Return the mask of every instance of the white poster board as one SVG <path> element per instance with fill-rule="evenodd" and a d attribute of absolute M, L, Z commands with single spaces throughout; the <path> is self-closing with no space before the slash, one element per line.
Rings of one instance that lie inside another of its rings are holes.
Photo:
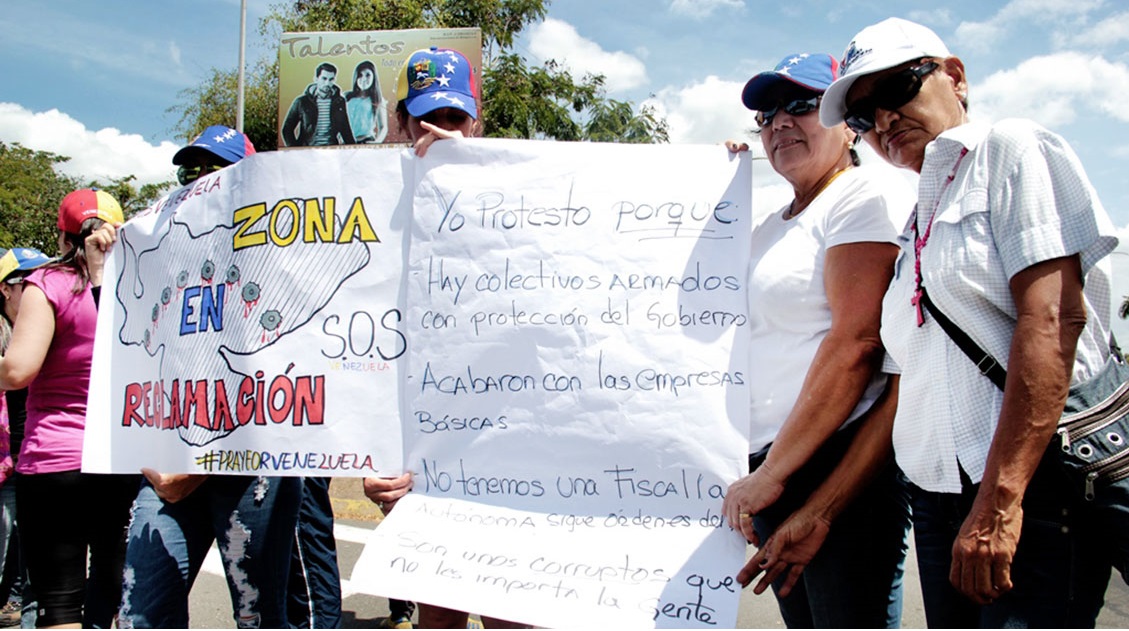
<path fill-rule="evenodd" d="M 349 476 L 386 475 L 401 470 L 398 371 L 408 350 L 399 295 L 411 206 L 404 193 L 401 151 L 348 149 L 331 152 L 309 150 L 257 154 L 178 190 L 123 226 L 106 268 L 91 381 L 82 469 L 89 472 L 136 472 L 143 466 L 166 472 L 236 474 Z"/>
<path fill-rule="evenodd" d="M 745 269 L 748 261 L 751 181 L 749 156 L 733 157 L 724 148 L 485 141 L 437 144 L 414 168 L 414 213 L 407 280 L 407 330 L 411 344 L 403 394 L 405 465 L 415 473 L 415 491 L 384 521 L 353 572 L 353 581 L 378 593 L 543 626 L 611 625 L 677 627 L 733 626 L 740 588 L 732 579 L 743 560 L 744 543 L 720 517 L 721 495 L 746 467 L 748 415 Z"/>

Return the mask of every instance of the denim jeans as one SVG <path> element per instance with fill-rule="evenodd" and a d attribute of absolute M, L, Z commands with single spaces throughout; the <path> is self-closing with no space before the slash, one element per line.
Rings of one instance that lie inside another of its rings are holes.
<path fill-rule="evenodd" d="M 1085 515 L 1088 509 L 1077 488 L 1072 488 L 1054 460 L 1054 454 L 1048 452 L 1024 494 L 1022 531 L 1011 569 L 1012 590 L 990 605 L 981 607 L 961 595 L 949 582 L 953 543 L 976 496 L 978 485 L 965 480 L 961 494 L 950 494 L 925 491 L 911 484 L 914 532 L 927 624 L 931 628 L 1093 628 L 1102 605 L 1111 570 L 1110 542 Z"/>
<path fill-rule="evenodd" d="M 213 475 L 186 498 L 174 504 L 162 501 L 148 482 L 143 484 L 135 502 L 129 532 L 119 625 L 123 628 L 188 628 L 188 595 L 211 544 L 215 540 L 221 556 L 234 609 L 233 615 L 237 628 L 287 628 L 285 609 L 286 584 L 301 492 L 301 478 L 286 478 Z"/>
<path fill-rule="evenodd" d="M 800 579 L 787 597 L 776 596 L 783 620 L 789 628 L 899 628 L 901 620 L 904 566 L 910 520 L 908 492 L 901 472 L 891 463 L 835 521 L 823 546 L 803 572 Z M 753 517 L 754 527 L 762 542 L 793 512 L 803 503 L 840 460 L 855 432 L 848 428 L 837 433 L 789 481 L 781 498 L 773 505 Z M 768 447 L 750 457 L 750 471 L 762 463 Z M 772 587 L 776 593 L 783 579 L 779 579 Z"/>
<path fill-rule="evenodd" d="M 303 481 L 303 491 L 294 545 L 291 557 L 288 590 L 288 615 L 291 628 L 337 629 L 341 627 L 341 587 L 334 532 L 334 517 L 329 495 L 330 477 L 305 477 Z"/>

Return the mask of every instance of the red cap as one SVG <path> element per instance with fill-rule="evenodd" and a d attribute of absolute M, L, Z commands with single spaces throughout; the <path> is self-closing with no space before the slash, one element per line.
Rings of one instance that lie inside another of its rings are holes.
<path fill-rule="evenodd" d="M 105 191 L 97 189 L 81 189 L 72 192 L 65 196 L 59 208 L 57 227 L 61 230 L 73 234 L 79 234 L 84 221 L 91 218 L 98 218 L 110 223 L 122 223 L 124 219 L 120 205 L 114 197 Z"/>

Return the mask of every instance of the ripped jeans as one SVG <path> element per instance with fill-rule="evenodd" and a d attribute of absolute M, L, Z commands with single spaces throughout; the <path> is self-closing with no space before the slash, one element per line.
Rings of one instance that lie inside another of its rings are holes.
<path fill-rule="evenodd" d="M 129 531 L 119 624 L 120 628 L 188 628 L 188 595 L 213 540 L 218 544 L 234 609 L 233 615 L 237 628 L 287 628 L 286 591 L 290 555 L 302 492 L 302 478 L 290 478 L 212 475 L 185 499 L 173 504 L 162 501 L 147 481 L 143 483 L 134 505 Z"/>

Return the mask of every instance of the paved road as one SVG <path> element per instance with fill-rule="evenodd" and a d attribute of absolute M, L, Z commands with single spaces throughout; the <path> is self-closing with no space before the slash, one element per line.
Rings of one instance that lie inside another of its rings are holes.
<path fill-rule="evenodd" d="M 335 531 L 338 543 L 339 562 L 343 579 L 344 613 L 343 627 L 348 628 L 374 628 L 388 615 L 387 602 L 384 598 L 358 593 L 348 579 L 370 533 L 379 520 L 379 511 L 360 495 L 358 480 L 334 480 L 331 491 L 338 520 Z M 191 628 L 234 628 L 230 602 L 218 554 L 213 547 L 190 597 Z M 738 628 L 784 628 L 771 594 L 755 596 L 749 589 L 742 594 Z M 1115 572 L 1106 595 L 1107 604 L 1098 620 L 1098 628 L 1129 629 L 1129 588 Z M 924 628 L 925 622 L 912 547 L 907 565 L 906 592 L 902 622 L 904 628 Z"/>

